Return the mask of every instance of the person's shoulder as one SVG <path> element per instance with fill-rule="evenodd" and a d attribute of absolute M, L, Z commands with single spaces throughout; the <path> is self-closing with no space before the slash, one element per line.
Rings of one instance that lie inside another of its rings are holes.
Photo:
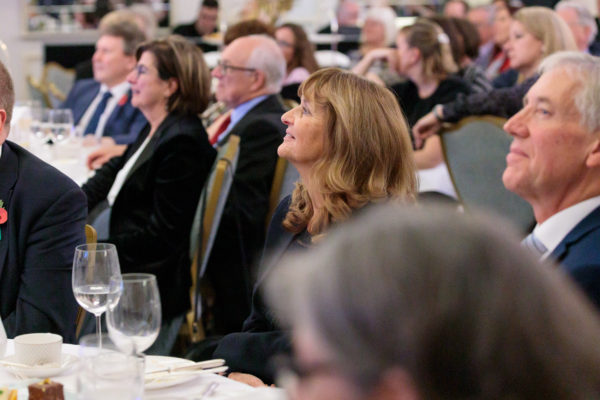
<path fill-rule="evenodd" d="M 37 197 L 43 197 L 39 195 L 44 193 L 47 198 L 60 196 L 70 191 L 81 191 L 80 187 L 70 178 L 51 165 L 43 161 L 22 147 L 12 142 L 7 141 L 8 148 L 13 152 L 17 159 L 18 165 L 16 190 L 20 191 L 24 190 L 33 194 L 37 194 Z"/>
<path fill-rule="evenodd" d="M 92 78 L 89 78 L 85 79 L 76 80 L 71 91 L 75 92 L 80 91 L 85 91 L 89 90 L 94 89 L 100 86 L 100 83 L 96 81 Z"/>
<path fill-rule="evenodd" d="M 438 89 L 441 92 L 445 93 L 449 92 L 458 93 L 469 93 L 470 91 L 469 87 L 465 80 L 458 76 L 452 75 L 447 77 L 447 78 L 440 82 Z"/>

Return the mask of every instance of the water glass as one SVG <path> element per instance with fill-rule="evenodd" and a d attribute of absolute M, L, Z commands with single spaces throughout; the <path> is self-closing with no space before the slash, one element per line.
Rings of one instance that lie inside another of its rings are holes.
<path fill-rule="evenodd" d="M 154 342 L 159 334 L 161 323 L 161 302 L 156 278 L 153 274 L 134 273 L 130 274 L 123 274 L 122 277 L 112 279 L 108 305 L 106 321 L 110 337 L 118 347 L 125 351 L 131 340 L 133 343 L 133 352 L 140 353 L 149 348 Z"/>
<path fill-rule="evenodd" d="M 77 391 L 80 399 L 93 400 L 137 400 L 143 398 L 144 376 L 144 358 L 137 355 L 122 353 L 108 337 L 103 336 L 100 344 L 95 335 L 86 335 L 80 341 L 79 355 L 80 359 L 80 365 L 77 382 Z"/>
<path fill-rule="evenodd" d="M 111 278 L 116 279 L 121 279 L 120 267 L 116 247 L 115 245 L 106 243 L 92 243 L 77 246 L 75 250 L 72 275 L 72 288 L 76 299 L 80 306 L 95 315 L 96 319 L 96 329 L 97 337 L 101 338 L 101 315 L 106 309 L 111 291 L 119 290 L 119 286 L 115 285 L 111 286 Z"/>
<path fill-rule="evenodd" d="M 64 143 L 74 135 L 73 130 L 74 132 L 73 125 L 74 127 L 72 111 L 69 109 L 56 109 L 54 110 L 50 110 L 51 127 L 52 133 L 52 138 L 55 143 Z"/>

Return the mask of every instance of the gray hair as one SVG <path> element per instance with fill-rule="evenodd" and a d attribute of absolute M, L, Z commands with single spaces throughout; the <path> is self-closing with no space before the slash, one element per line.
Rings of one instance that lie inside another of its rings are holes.
<path fill-rule="evenodd" d="M 555 6 L 556 11 L 569 8 L 574 10 L 577 15 L 579 25 L 586 27 L 589 27 L 591 31 L 588 40 L 588 44 L 592 43 L 598 32 L 598 28 L 594 17 L 588 8 L 582 4 L 575 2 L 576 1 L 560 0 Z"/>
<path fill-rule="evenodd" d="M 487 20 L 488 26 L 492 26 L 494 22 L 495 12 L 495 7 L 492 5 L 480 5 L 482 6 L 477 6 L 470 9 L 469 12 L 475 11 L 482 10 L 488 13 L 488 18 Z"/>
<path fill-rule="evenodd" d="M 367 212 L 331 233 L 316 247 L 291 259 L 272 271 L 267 283 L 267 300 L 282 323 L 290 322 L 293 328 L 307 329 L 332 357 L 331 361 L 342 374 L 365 391 L 373 388 L 385 373 L 400 367 L 411 376 L 422 398 L 440 399 L 539 398 L 567 399 L 571 394 L 598 396 L 600 349 L 592 344 L 600 341 L 600 321 L 594 310 L 572 286 L 560 270 L 539 264 L 513 237 L 518 237 L 500 221 L 461 215 L 449 210 L 387 206 Z"/>
<path fill-rule="evenodd" d="M 368 10 L 365 15 L 365 20 L 370 19 L 374 20 L 380 23 L 384 26 L 385 38 L 385 43 L 388 47 L 393 44 L 396 38 L 397 30 L 395 22 L 397 16 L 395 12 L 389 7 L 373 7 Z"/>
<path fill-rule="evenodd" d="M 265 87 L 268 92 L 272 94 L 279 93 L 281 89 L 282 82 L 285 76 L 286 70 L 286 62 L 282 52 L 274 39 L 266 35 L 250 35 L 246 37 L 251 38 L 259 42 L 253 50 L 246 63 L 246 67 L 256 69 L 262 71 L 265 77 Z"/>
<path fill-rule="evenodd" d="M 564 51 L 555 53 L 545 58 L 542 62 L 539 68 L 539 73 L 542 74 L 556 69 L 563 68 L 576 83 L 579 89 L 573 96 L 574 103 L 580 114 L 581 124 L 587 128 L 590 132 L 600 132 L 600 113 L 597 112 L 600 107 L 600 58 L 578 51 Z"/>

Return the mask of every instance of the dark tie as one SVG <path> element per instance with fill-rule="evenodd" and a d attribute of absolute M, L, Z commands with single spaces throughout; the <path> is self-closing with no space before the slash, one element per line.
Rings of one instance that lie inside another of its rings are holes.
<path fill-rule="evenodd" d="M 521 243 L 525 247 L 532 251 L 532 253 L 540 257 L 546 253 L 547 249 L 543 243 L 531 232 Z"/>
<path fill-rule="evenodd" d="M 110 91 L 106 91 L 103 95 L 95 110 L 93 115 L 88 124 L 84 133 L 87 134 L 95 134 L 100 118 L 106 108 L 108 101 L 112 95 Z"/>
<path fill-rule="evenodd" d="M 219 128 L 215 134 L 210 140 L 210 144 L 214 146 L 217 142 L 219 138 L 219 137 L 227 128 L 231 121 L 231 115 L 228 115 L 223 121 L 219 127 Z"/>

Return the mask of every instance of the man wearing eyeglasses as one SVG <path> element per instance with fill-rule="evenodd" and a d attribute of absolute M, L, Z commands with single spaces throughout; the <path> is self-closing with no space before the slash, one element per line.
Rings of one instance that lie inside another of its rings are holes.
<path fill-rule="evenodd" d="M 85 79 L 77 81 L 69 94 L 62 107 L 71 109 L 77 129 L 84 135 L 91 134 L 99 140 L 103 137 L 110 137 L 118 144 L 128 144 L 133 142 L 142 128 L 146 124 L 146 120 L 140 111 L 131 105 L 131 93 L 129 84 L 126 80 L 127 74 L 136 66 L 135 50 L 139 44 L 145 40 L 145 35 L 133 21 L 120 21 L 104 26 L 101 31 L 101 35 L 96 44 L 96 50 L 92 59 L 93 65 L 94 79 Z"/>
<path fill-rule="evenodd" d="M 247 36 L 234 40 L 223 51 L 220 63 L 211 73 L 217 79 L 216 98 L 232 110 L 229 120 L 224 123 L 216 137 L 216 147 L 224 145 L 233 134 L 241 138 L 238 163 L 230 193 L 207 268 L 207 275 L 216 292 L 214 315 L 216 331 L 221 334 L 239 331 L 245 318 L 249 315 L 251 301 L 252 269 L 263 246 L 265 235 L 265 222 L 268 210 L 270 191 L 277 159 L 277 149 L 284 135 L 285 128 L 280 119 L 284 111 L 278 95 L 285 72 L 285 59 L 275 40 L 266 36 Z"/>

